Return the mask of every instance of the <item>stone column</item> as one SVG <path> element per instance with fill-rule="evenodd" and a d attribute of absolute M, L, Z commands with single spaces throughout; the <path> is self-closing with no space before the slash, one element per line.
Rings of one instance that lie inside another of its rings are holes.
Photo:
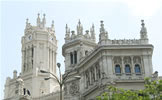
<path fill-rule="evenodd" d="M 97 79 L 97 75 L 96 70 L 97 72 L 96 67 L 94 64 L 93 68 L 94 66 L 94 70 L 95 76 L 94 75 L 95 78 L 95 82 Z"/>
<path fill-rule="evenodd" d="M 22 67 L 21 71 L 23 74 L 24 70 L 25 60 L 25 50 L 22 50 Z"/>
<path fill-rule="evenodd" d="M 68 70 L 71 62 L 70 53 L 66 52 L 68 53 L 65 53 L 65 71 Z"/>
<path fill-rule="evenodd" d="M 29 48 L 27 48 L 26 53 L 26 71 L 28 71 L 29 67 Z"/>
<path fill-rule="evenodd" d="M 55 75 L 56 73 L 56 52 L 54 52 L 54 61 L 53 59 L 54 66 L 53 64 L 54 70 Z"/>
<path fill-rule="evenodd" d="M 148 55 L 144 55 L 143 58 L 144 67 L 145 73 L 145 77 L 151 77 L 152 72 L 151 72 L 150 68 L 151 70 L 150 66 L 153 66 L 151 65 L 150 64 L 149 56 Z"/>
<path fill-rule="evenodd" d="M 108 67 L 107 65 L 108 71 L 107 77 L 108 75 L 108 77 L 112 77 L 113 73 L 113 68 L 114 68 L 112 60 L 112 56 L 108 56 L 107 59 Z"/>
<path fill-rule="evenodd" d="M 124 57 L 122 55 L 121 59 L 122 59 L 121 63 L 122 62 L 121 68 L 121 72 L 124 76 L 125 73 L 125 69 L 124 71 L 125 68 L 124 63 Z"/>
<path fill-rule="evenodd" d="M 133 60 L 134 56 L 131 56 L 131 72 L 133 76 L 135 75 L 134 64 Z"/>
<path fill-rule="evenodd" d="M 102 79 L 102 72 L 104 72 L 104 69 L 102 64 L 104 63 L 102 63 L 103 59 L 102 58 L 99 60 L 99 64 L 98 68 L 100 71 L 100 75 Z M 99 74 L 99 73 L 98 72 L 98 74 Z"/>
<path fill-rule="evenodd" d="M 51 56 L 52 56 L 51 60 L 52 60 L 51 64 L 52 63 L 51 65 L 53 66 L 50 68 L 52 68 L 51 72 L 54 72 L 53 62 L 54 57 L 54 53 L 52 48 L 52 52 L 51 50 L 52 54 Z"/>
<path fill-rule="evenodd" d="M 108 71 L 107 58 L 106 56 L 103 56 L 102 63 L 103 69 L 101 74 L 105 74 L 105 78 L 108 74 Z"/>
<path fill-rule="evenodd" d="M 91 69 L 88 70 L 89 74 L 89 78 L 90 80 L 89 81 L 91 86 L 93 84 L 92 81 Z"/>
<path fill-rule="evenodd" d="M 49 47 L 49 72 L 51 69 L 51 49 Z"/>
<path fill-rule="evenodd" d="M 52 47 L 50 50 L 50 70 L 51 72 L 53 68 L 52 67 Z"/>

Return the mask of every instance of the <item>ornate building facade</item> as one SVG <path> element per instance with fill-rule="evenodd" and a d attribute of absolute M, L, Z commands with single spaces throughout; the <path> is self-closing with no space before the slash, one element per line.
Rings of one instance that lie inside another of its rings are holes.
<path fill-rule="evenodd" d="M 83 27 L 79 19 L 77 27 L 76 26 L 77 31 L 71 31 L 67 24 L 65 28 L 66 32 L 64 40 L 65 38 L 65 43 L 62 47 L 62 54 L 65 59 L 65 75 L 70 72 L 66 81 L 64 85 L 64 100 L 95 100 L 96 96 L 101 95 L 105 90 L 108 85 L 114 85 L 114 86 L 126 89 L 144 89 L 144 77 L 152 77 L 153 70 L 152 63 L 153 45 L 149 43 L 149 40 L 147 36 L 147 30 L 145 26 L 144 20 L 141 21 L 140 39 L 126 39 L 112 40 L 109 38 L 109 34 L 104 27 L 104 23 L 102 20 L 100 26 L 99 41 L 100 42 L 96 43 L 95 27 L 93 24 L 89 30 L 83 31 Z M 15 70 L 13 74 L 13 78 L 8 77 L 6 81 L 5 88 L 4 92 L 5 92 L 4 100 L 59 100 L 59 86 L 55 80 L 51 80 L 45 81 L 44 78 L 46 77 L 50 77 L 50 74 L 44 73 L 40 73 L 39 69 L 40 70 L 45 70 L 50 72 L 56 75 L 56 61 L 57 43 L 54 26 L 54 22 L 53 21 L 51 27 L 46 27 L 46 19 L 44 14 L 42 21 L 38 13 L 38 17 L 36 22 L 37 24 L 36 26 L 32 26 L 27 19 L 24 35 L 22 38 L 22 62 L 21 73 L 18 77 Z M 73 77 L 80 76 L 80 79 Z"/>
<path fill-rule="evenodd" d="M 71 80 L 71 79 L 67 80 L 65 87 L 65 95 L 64 95 L 66 100 L 77 100 L 81 99 L 86 100 L 94 100 L 96 96 L 101 95 L 108 85 L 114 85 L 114 86 L 126 89 L 144 89 L 144 77 L 152 77 L 153 70 L 152 65 L 152 61 L 153 45 L 149 43 L 147 35 L 147 30 L 145 26 L 144 20 L 142 20 L 140 35 L 140 39 L 129 39 L 111 40 L 108 33 L 104 27 L 103 21 L 101 21 L 99 39 L 98 43 L 95 42 L 95 33 L 94 24 L 90 29 L 90 34 L 88 29 L 84 35 L 83 32 L 83 27 L 79 20 L 77 28 L 77 34 L 73 30 L 70 36 L 70 29 L 66 26 L 65 44 L 63 46 L 62 51 L 65 58 L 65 67 L 66 65 L 65 75 L 68 71 L 72 71 L 71 76 L 77 76 L 77 75 L 81 76 L 81 80 L 75 79 Z"/>

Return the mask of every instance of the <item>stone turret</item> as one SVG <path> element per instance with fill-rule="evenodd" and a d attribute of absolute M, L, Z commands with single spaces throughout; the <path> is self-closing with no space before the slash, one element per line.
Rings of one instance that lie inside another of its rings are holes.
<path fill-rule="evenodd" d="M 95 41 L 96 39 L 95 34 L 94 23 L 92 26 L 90 29 L 91 30 L 87 30 L 83 31 L 83 27 L 80 20 L 79 20 L 77 25 L 76 32 L 73 30 L 71 31 L 71 35 L 70 33 L 70 29 L 66 23 L 66 25 L 65 30 L 66 28 L 65 33 L 66 31 L 65 36 L 65 45 L 64 43 L 62 50 L 63 48 L 63 55 L 65 58 L 65 67 L 66 65 L 65 71 L 69 70 L 75 66 L 79 63 L 91 53 L 92 52 L 96 45 Z M 86 33 L 83 33 L 84 32 Z"/>

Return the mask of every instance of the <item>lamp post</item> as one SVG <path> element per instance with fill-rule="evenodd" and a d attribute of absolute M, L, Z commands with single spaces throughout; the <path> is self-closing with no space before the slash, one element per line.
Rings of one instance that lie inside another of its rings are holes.
<path fill-rule="evenodd" d="M 39 71 L 42 73 L 48 73 L 52 75 L 56 80 L 58 83 L 60 87 L 60 100 L 62 100 L 62 88 L 66 80 L 70 73 L 71 72 L 67 72 L 63 78 L 62 78 L 61 74 L 62 76 L 61 71 L 60 69 L 61 65 L 60 63 L 57 63 L 57 65 L 59 69 L 59 73 L 60 77 L 58 78 L 57 76 L 50 72 L 42 70 Z M 50 77 L 48 77 L 43 79 L 48 80 L 52 78 Z M 79 79 L 82 77 L 78 76 L 75 76 L 75 78 Z"/>

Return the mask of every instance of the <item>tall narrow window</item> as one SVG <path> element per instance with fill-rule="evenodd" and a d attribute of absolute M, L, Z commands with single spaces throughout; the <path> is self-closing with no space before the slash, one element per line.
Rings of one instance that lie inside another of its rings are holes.
<path fill-rule="evenodd" d="M 32 45 L 32 59 L 34 56 L 34 47 Z"/>
<path fill-rule="evenodd" d="M 121 74 L 121 70 L 120 65 L 116 65 L 115 68 L 115 73 L 117 74 Z"/>
<path fill-rule="evenodd" d="M 135 67 L 135 72 L 136 74 L 140 74 L 141 72 L 141 70 L 139 64 L 136 64 Z"/>
<path fill-rule="evenodd" d="M 26 49 L 25 47 L 24 54 L 24 72 L 26 69 Z"/>
<path fill-rule="evenodd" d="M 125 65 L 125 72 L 126 74 L 130 74 L 131 72 L 131 70 L 130 65 L 126 64 L 128 65 Z"/>
<path fill-rule="evenodd" d="M 74 63 L 77 64 L 77 51 L 74 51 Z"/>
<path fill-rule="evenodd" d="M 32 44 L 32 60 L 31 58 L 32 63 L 32 67 L 33 69 L 33 65 L 34 55 L 34 48 Z"/>
<path fill-rule="evenodd" d="M 93 82 L 95 82 L 95 77 L 94 68 L 91 68 L 91 80 L 93 85 Z"/>
<path fill-rule="evenodd" d="M 90 80 L 89 73 L 87 70 L 86 75 L 86 87 L 87 89 L 90 84 Z"/>
<path fill-rule="evenodd" d="M 101 74 L 100 69 L 98 63 L 96 66 L 96 73 L 97 79 L 100 79 L 101 78 Z"/>
<path fill-rule="evenodd" d="M 73 64 L 73 53 L 71 51 L 70 56 L 71 64 Z"/>

